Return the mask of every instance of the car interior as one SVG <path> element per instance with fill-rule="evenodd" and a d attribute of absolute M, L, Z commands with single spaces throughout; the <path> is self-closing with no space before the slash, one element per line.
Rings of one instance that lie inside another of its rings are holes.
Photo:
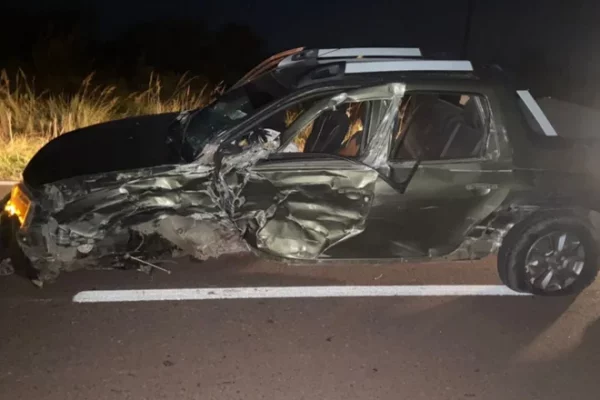
<path fill-rule="evenodd" d="M 322 113 L 312 122 L 305 127 L 297 137 L 296 142 L 299 152 L 308 153 L 319 153 L 334 154 L 346 157 L 357 157 L 360 153 L 363 141 L 363 130 L 367 107 L 365 103 L 347 103 L 339 106 L 332 110 L 327 110 Z"/>
<path fill-rule="evenodd" d="M 470 158 L 480 156 L 485 141 L 486 131 L 486 118 L 482 112 L 481 101 L 477 96 L 467 95 L 416 94 L 411 96 L 407 96 L 400 107 L 391 159 L 396 160 L 436 160 Z"/>

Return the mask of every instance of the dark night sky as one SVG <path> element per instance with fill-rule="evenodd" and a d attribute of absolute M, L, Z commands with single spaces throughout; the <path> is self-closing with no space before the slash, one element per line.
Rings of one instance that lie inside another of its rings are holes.
<path fill-rule="evenodd" d="M 259 1 L 237 0 L 206 1 L 192 0 L 157 0 L 153 1 L 137 0 L 90 0 L 86 1 L 64 0 L 52 2 L 41 0 L 23 0 L 19 6 L 30 9 L 57 8 L 61 7 L 78 8 L 86 7 L 93 10 L 96 28 L 101 35 L 109 37 L 125 29 L 130 25 L 148 20 L 171 18 L 196 18 L 211 27 L 230 22 L 237 22 L 249 25 L 266 40 L 269 48 L 277 50 L 307 44 L 316 46 L 405 45 L 432 45 L 441 49 L 453 48 L 460 44 L 467 1 L 432 0 L 410 1 L 360 0 L 322 0 L 286 1 L 263 0 Z"/>
<path fill-rule="evenodd" d="M 301 1 L 267 0 L 256 1 L 246 0 L 78 0 L 21 0 L 18 6 L 32 10 L 48 8 L 89 8 L 94 16 L 93 24 L 102 36 L 110 36 L 124 30 L 130 25 L 149 20 L 171 18 L 196 18 L 212 27 L 229 22 L 239 22 L 252 26 L 267 42 L 269 48 L 277 50 L 300 45 L 318 46 L 417 45 L 435 50 L 455 51 L 461 43 L 468 0 L 305 0 Z M 567 1 L 555 0 L 476 0 L 473 43 L 480 51 L 490 47 L 489 43 L 514 46 L 531 45 L 546 49 L 577 36 L 582 28 L 591 29 L 597 19 L 600 2 L 576 0 Z M 478 41 L 478 37 L 489 41 L 487 45 Z"/>
<path fill-rule="evenodd" d="M 338 46 L 416 45 L 435 51 L 457 52 L 461 43 L 468 0 L 305 0 L 301 1 L 271 0 L 252 1 L 248 0 L 67 0 L 23 0 L 18 3 L 20 7 L 31 9 L 56 8 L 88 8 L 94 16 L 92 23 L 102 37 L 111 37 L 131 25 L 147 20 L 171 18 L 196 18 L 212 27 L 228 22 L 239 22 L 249 25 L 266 40 L 269 49 L 276 50 L 302 45 L 323 47 Z M 584 52 L 593 52 L 590 31 L 597 35 L 596 23 L 600 8 L 597 1 L 573 0 L 476 0 L 473 33 L 473 50 L 478 54 L 489 54 L 492 50 L 501 53 L 510 53 L 526 46 L 533 46 L 544 50 L 579 51 L 576 47 L 583 47 Z M 574 46 L 572 41 L 586 41 Z"/>
<path fill-rule="evenodd" d="M 445 52 L 457 56 L 461 47 L 468 0 L 311 0 L 295 1 L 275 0 L 222 0 L 218 1 L 184 0 L 58 0 L 51 3 L 47 0 L 21 0 L 19 6 L 32 10 L 46 8 L 87 8 L 91 18 L 90 23 L 99 37 L 109 38 L 140 22 L 152 20 L 186 18 L 196 19 L 212 28 L 228 22 L 237 22 L 251 26 L 265 41 L 267 53 L 302 45 L 313 47 L 394 46 L 418 46 L 429 52 Z M 600 83 L 600 60 L 595 50 L 600 34 L 598 19 L 600 15 L 600 0 L 475 0 L 475 8 L 469 58 L 487 62 L 494 61 L 509 67 L 528 61 L 534 66 L 541 59 L 563 69 L 574 70 L 578 80 L 582 77 Z M 193 38 L 186 38 L 189 44 L 193 46 Z M 553 84 L 561 85 L 559 79 Z"/>
<path fill-rule="evenodd" d="M 424 39 L 430 43 L 428 30 L 434 27 L 434 32 L 440 33 L 454 30 L 458 35 L 438 37 L 440 47 L 455 46 L 462 33 L 464 15 L 466 8 L 466 1 L 462 1 L 462 7 L 451 4 L 453 1 L 428 0 L 409 3 L 411 7 L 402 7 L 402 1 L 308 0 L 291 2 L 266 0 L 255 2 L 244 0 L 224 0 L 220 2 L 202 2 L 186 0 L 173 0 L 167 5 L 155 5 L 145 8 L 142 13 L 134 4 L 145 4 L 142 0 L 129 1 L 127 12 L 115 19 L 110 29 L 116 29 L 138 18 L 158 18 L 162 15 L 172 14 L 197 15 L 213 25 L 229 22 L 239 22 L 251 25 L 268 43 L 271 48 L 277 49 L 306 44 L 320 47 L 340 45 L 350 46 L 371 45 L 413 45 Z M 119 0 L 104 0 L 103 13 L 106 18 L 110 18 L 112 8 L 119 4 Z M 425 23 L 414 23 L 421 18 Z"/>

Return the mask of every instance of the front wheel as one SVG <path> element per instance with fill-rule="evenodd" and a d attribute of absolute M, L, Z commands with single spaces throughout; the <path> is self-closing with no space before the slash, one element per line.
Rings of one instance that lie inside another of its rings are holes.
<path fill-rule="evenodd" d="M 498 257 L 498 272 L 504 284 L 516 291 L 552 296 L 573 294 L 581 292 L 593 282 L 598 272 L 598 246 L 593 227 L 584 219 L 578 216 L 569 214 L 551 215 L 544 214 L 529 218 L 513 227 L 504 239 Z"/>

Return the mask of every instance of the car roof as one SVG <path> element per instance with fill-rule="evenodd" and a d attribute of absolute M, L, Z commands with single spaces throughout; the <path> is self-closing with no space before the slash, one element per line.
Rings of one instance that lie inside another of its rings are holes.
<path fill-rule="evenodd" d="M 364 47 L 360 48 L 308 49 L 298 48 L 279 53 L 265 60 L 242 78 L 234 87 L 240 86 L 257 77 L 266 73 L 274 73 L 281 77 L 287 84 L 296 87 L 303 87 L 316 82 L 321 82 L 343 78 L 347 80 L 365 79 L 369 80 L 396 74 L 403 77 L 430 77 L 434 76 L 446 78 L 474 79 L 489 78 L 493 76 L 499 76 L 498 72 L 491 74 L 488 68 L 475 70 L 473 64 L 467 60 L 453 60 L 428 58 L 424 57 L 419 48 Z"/>
<path fill-rule="evenodd" d="M 457 71 L 464 72 L 473 71 L 473 65 L 467 60 L 444 60 L 424 59 L 419 48 L 372 48 L 349 48 L 327 49 L 315 49 L 303 50 L 287 56 L 278 63 L 277 68 L 283 68 L 295 64 L 304 64 L 309 66 L 339 63 L 345 63 L 345 74 L 371 73 L 400 71 Z"/>

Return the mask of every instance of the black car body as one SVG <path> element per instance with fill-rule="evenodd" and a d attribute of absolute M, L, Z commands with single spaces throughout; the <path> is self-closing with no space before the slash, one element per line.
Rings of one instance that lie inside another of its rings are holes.
<path fill-rule="evenodd" d="M 592 172 L 594 138 L 555 136 L 547 127 L 569 118 L 569 106 L 547 103 L 556 110 L 548 116 L 523 92 L 518 92 L 493 68 L 474 70 L 470 63 L 425 59 L 404 54 L 388 55 L 367 48 L 370 57 L 356 58 L 357 52 L 294 51 L 269 60 L 206 108 L 189 112 L 132 118 L 89 127 L 63 135 L 46 145 L 29 163 L 3 214 L 4 249 L 13 243 L 13 258 L 33 264 L 39 282 L 53 279 L 62 270 L 96 266 L 99 260 L 134 256 L 147 259 L 174 248 L 202 259 L 245 250 L 288 261 L 371 260 L 478 259 L 500 250 L 499 272 L 504 282 L 515 290 L 561 294 L 586 287 L 596 274 L 594 231 L 588 219 L 599 206 L 600 193 Z M 549 278 L 530 271 L 543 257 L 560 264 Z M 544 257 L 531 253 L 544 237 L 561 249 L 540 250 Z M 592 121 L 596 114 L 574 107 Z M 558 253 L 570 246 L 571 255 Z M 559 282 L 558 274 L 571 274 Z"/>

